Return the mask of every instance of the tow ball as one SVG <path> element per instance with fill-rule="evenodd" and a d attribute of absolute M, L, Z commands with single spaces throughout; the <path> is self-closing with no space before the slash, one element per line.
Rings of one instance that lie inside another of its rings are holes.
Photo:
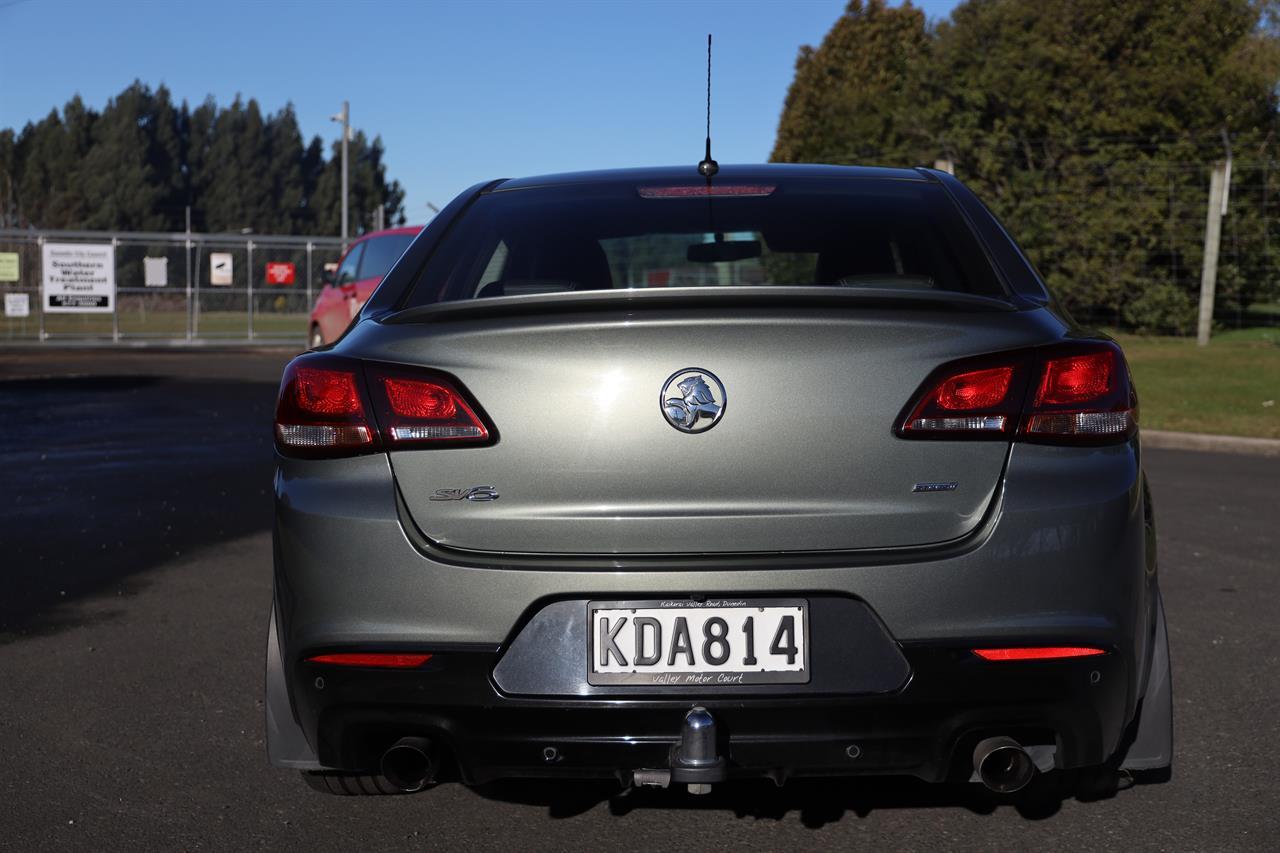
<path fill-rule="evenodd" d="M 686 783 L 690 794 L 699 795 L 709 793 L 713 783 L 723 781 L 727 776 L 725 758 L 717 754 L 717 734 L 715 718 L 707 709 L 701 706 L 695 706 L 685 714 L 680 742 L 672 748 L 670 761 L 672 782 Z"/>
<path fill-rule="evenodd" d="M 666 788 L 673 782 L 686 784 L 689 794 L 700 795 L 710 793 L 713 783 L 727 779 L 726 759 L 717 754 L 717 735 L 715 718 L 705 707 L 695 706 L 686 713 L 679 742 L 670 747 L 669 768 L 639 769 L 632 771 L 632 784 L 639 787 L 655 787 Z"/>

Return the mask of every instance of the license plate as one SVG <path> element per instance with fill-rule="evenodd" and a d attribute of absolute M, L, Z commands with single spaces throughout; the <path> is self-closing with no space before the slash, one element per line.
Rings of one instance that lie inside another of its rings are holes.
<path fill-rule="evenodd" d="M 709 687 L 761 684 L 802 683 L 809 682 L 807 602 L 800 599 L 768 600 L 716 599 L 700 601 L 674 600 L 588 602 L 590 621 L 588 683 L 595 685 L 656 685 Z"/>

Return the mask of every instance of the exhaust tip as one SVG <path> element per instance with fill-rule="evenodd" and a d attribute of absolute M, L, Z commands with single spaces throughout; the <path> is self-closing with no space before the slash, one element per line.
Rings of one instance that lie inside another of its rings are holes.
<path fill-rule="evenodd" d="M 992 737 L 979 742 L 974 750 L 973 759 L 974 770 L 981 782 L 989 789 L 998 793 L 1014 793 L 1025 787 L 1035 775 L 1036 767 L 1031 757 L 1017 741 L 1009 737 Z"/>
<path fill-rule="evenodd" d="M 386 750 L 381 759 L 381 773 L 390 784 L 402 792 L 409 793 L 420 791 L 433 780 L 436 772 L 435 747 L 430 739 L 421 737 L 404 737 Z"/>

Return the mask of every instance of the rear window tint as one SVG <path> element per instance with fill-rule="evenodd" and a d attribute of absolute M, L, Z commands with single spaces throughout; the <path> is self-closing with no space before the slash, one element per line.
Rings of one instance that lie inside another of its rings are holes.
<path fill-rule="evenodd" d="M 708 196 L 704 184 L 605 183 L 495 191 L 479 197 L 453 228 L 422 271 L 409 296 L 408 305 L 491 297 L 624 288 L 665 288 L 767 285 L 942 290 L 1000 297 L 1008 295 L 969 228 L 943 188 L 932 182 L 865 179 L 791 179 L 768 183 L 757 181 L 735 193 L 731 185 L 716 184 L 717 194 Z"/>
<path fill-rule="evenodd" d="M 361 279 L 380 278 L 384 276 L 414 238 L 413 234 L 393 234 L 374 238 L 364 241 L 366 246 L 359 273 Z"/>

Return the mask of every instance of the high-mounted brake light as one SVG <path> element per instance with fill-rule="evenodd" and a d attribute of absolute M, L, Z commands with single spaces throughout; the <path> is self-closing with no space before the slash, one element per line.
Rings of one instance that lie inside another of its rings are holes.
<path fill-rule="evenodd" d="M 671 186 L 653 186 L 639 187 L 638 192 L 641 198 L 650 199 L 704 197 L 767 197 L 775 191 L 775 185 L 752 185 L 712 184 L 707 182 L 695 184 Z"/>
<path fill-rule="evenodd" d="M 895 430 L 902 438 L 996 439 L 1058 444 L 1101 444 L 1126 440 L 1136 430 L 1137 404 L 1122 355 L 1117 345 L 1107 341 L 1070 342 L 1036 349 L 1013 351 L 954 362 L 935 371 Z"/>
<path fill-rule="evenodd" d="M 384 653 L 337 653 L 307 657 L 307 662 L 329 665 L 370 668 L 410 669 L 419 667 L 431 659 L 432 654 Z"/>
<path fill-rule="evenodd" d="M 1106 654 L 1105 650 L 1091 647 L 1023 647 L 1019 648 L 1002 648 L 976 649 L 972 650 L 974 654 L 986 660 L 992 661 L 1043 660 L 1094 656 Z"/>
<path fill-rule="evenodd" d="M 361 362 L 330 355 L 307 355 L 295 360 L 286 369 L 277 406 L 275 428 L 277 449 L 284 455 L 315 458 L 351 455 L 385 449 L 491 442 L 492 430 L 453 380 L 433 371 L 399 365 Z"/>

